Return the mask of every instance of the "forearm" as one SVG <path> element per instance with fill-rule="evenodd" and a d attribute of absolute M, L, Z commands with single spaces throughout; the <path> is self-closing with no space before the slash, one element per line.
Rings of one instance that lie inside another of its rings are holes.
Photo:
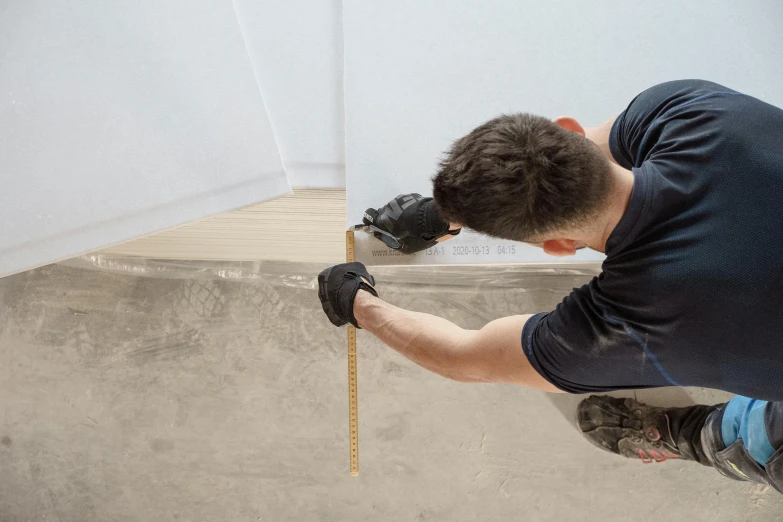
<path fill-rule="evenodd" d="M 465 352 L 463 348 L 475 331 L 466 330 L 444 319 L 432 315 L 405 310 L 394 306 L 365 292 L 358 292 L 354 305 L 354 313 L 359 325 L 405 357 L 430 371 L 451 379 L 468 382 L 481 382 L 478 371 L 470 372 L 465 363 Z"/>
<path fill-rule="evenodd" d="M 359 326 L 373 334 L 386 344 L 417 364 L 444 377 L 463 382 L 490 382 L 507 383 L 530 386 L 547 391 L 558 391 L 532 368 L 522 350 L 521 334 L 525 321 L 531 316 L 511 316 L 492 321 L 480 330 L 466 330 L 444 319 L 432 315 L 405 310 L 387 303 L 365 292 L 359 292 L 354 303 L 354 313 Z"/>

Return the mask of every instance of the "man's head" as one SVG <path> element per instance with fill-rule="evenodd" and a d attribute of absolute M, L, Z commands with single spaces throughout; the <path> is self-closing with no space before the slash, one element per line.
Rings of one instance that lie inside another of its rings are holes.
<path fill-rule="evenodd" d="M 441 163 L 439 171 L 433 179 L 433 196 L 443 218 L 492 236 L 531 243 L 544 243 L 559 239 L 576 237 L 575 232 L 591 229 L 606 206 L 611 187 L 612 173 L 609 161 L 597 145 L 585 138 L 583 128 L 573 118 L 561 118 L 555 121 L 528 114 L 503 115 L 482 125 L 454 143 Z"/>

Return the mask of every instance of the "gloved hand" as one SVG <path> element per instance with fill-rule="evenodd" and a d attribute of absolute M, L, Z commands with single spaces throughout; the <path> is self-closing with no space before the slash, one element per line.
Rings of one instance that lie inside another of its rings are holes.
<path fill-rule="evenodd" d="M 331 322 L 336 326 L 343 326 L 350 323 L 359 328 L 353 313 L 354 300 L 359 290 L 365 290 L 377 297 L 378 295 L 374 287 L 375 282 L 373 277 L 368 273 L 364 265 L 358 262 L 354 262 L 335 265 L 322 271 L 318 277 L 318 294 L 324 311 Z"/>
<path fill-rule="evenodd" d="M 446 235 L 457 235 L 461 229 L 450 231 L 448 222 L 439 217 L 433 198 L 423 198 L 420 194 L 413 193 L 398 196 L 387 204 L 377 210 L 370 208 L 365 211 L 363 223 L 376 228 L 374 235 L 389 247 L 407 254 L 412 254 L 431 247 L 437 243 L 437 239 Z"/>

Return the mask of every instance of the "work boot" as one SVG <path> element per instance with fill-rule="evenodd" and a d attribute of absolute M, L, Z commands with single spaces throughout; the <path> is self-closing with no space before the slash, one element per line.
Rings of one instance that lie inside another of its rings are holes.
<path fill-rule="evenodd" d="M 674 459 L 695 460 L 683 455 L 672 436 L 671 421 L 666 409 L 649 406 L 632 399 L 622 399 L 605 396 L 591 396 L 581 402 L 578 408 L 577 426 L 586 438 L 597 447 L 628 458 L 639 459 L 646 464 Z"/>

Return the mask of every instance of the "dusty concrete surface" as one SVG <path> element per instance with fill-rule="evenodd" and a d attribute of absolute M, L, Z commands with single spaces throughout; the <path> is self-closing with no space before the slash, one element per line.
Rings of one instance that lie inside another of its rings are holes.
<path fill-rule="evenodd" d="M 52 266 L 0 280 L 0 521 L 220 521 L 623 521 L 627 520 L 764 521 L 783 520 L 783 496 L 763 487 L 729 481 L 708 468 L 680 461 L 648 466 L 604 453 L 583 441 L 570 423 L 577 397 L 557 396 L 506 386 L 458 384 L 427 374 L 360 331 L 359 354 L 361 477 L 348 476 L 345 333 L 326 323 L 312 289 L 264 283 L 153 279 Z M 380 293 L 396 304 L 442 315 L 470 328 L 504 315 L 548 309 L 585 276 L 549 276 L 516 278 L 514 288 L 458 289 L 381 280 Z M 652 403 L 687 403 L 692 397 L 718 401 L 722 395 L 702 390 L 664 390 L 652 394 Z"/>

